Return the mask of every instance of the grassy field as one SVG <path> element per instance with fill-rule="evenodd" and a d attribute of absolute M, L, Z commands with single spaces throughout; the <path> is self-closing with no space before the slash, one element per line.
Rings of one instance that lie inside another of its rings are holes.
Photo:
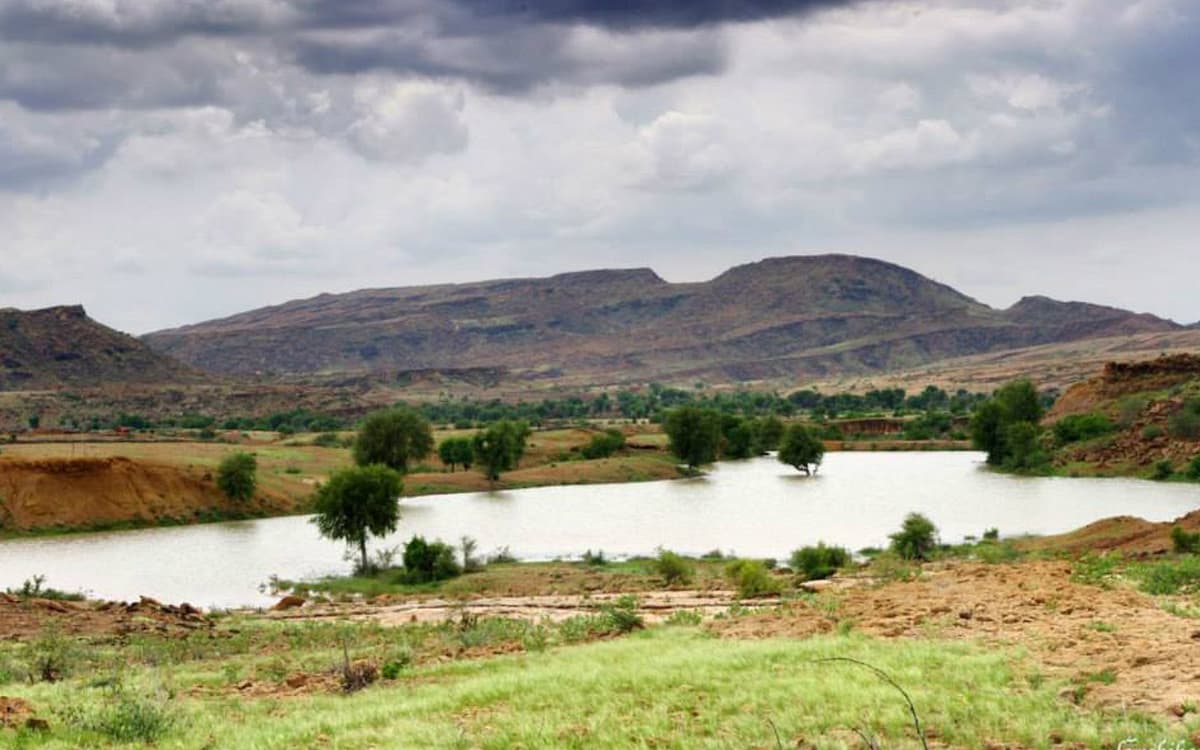
<path fill-rule="evenodd" d="M 364 625 L 281 625 L 234 622 L 221 626 L 234 639 L 168 641 L 147 636 L 97 658 L 98 667 L 57 683 L 9 684 L 2 690 L 27 702 L 49 725 L 49 731 L 0 730 L 0 741 L 14 747 L 51 748 L 102 747 L 146 740 L 161 748 L 488 748 L 688 748 L 863 747 L 856 730 L 876 738 L 883 747 L 920 747 L 904 696 L 868 670 L 852 663 L 824 659 L 859 659 L 881 668 L 910 693 L 924 730 L 935 746 L 960 748 L 1073 746 L 1112 747 L 1127 736 L 1153 741 L 1182 738 L 1182 729 L 1132 713 L 1108 714 L 1080 709 L 1058 698 L 1062 685 L 1043 676 L 1020 651 L 930 640 L 885 641 L 856 635 L 753 641 L 720 639 L 695 626 L 667 626 L 587 645 L 564 645 L 563 632 L 478 623 L 463 629 L 372 628 Z M 348 696 L 322 675 L 336 675 L 343 641 L 349 643 L 350 658 L 397 665 L 388 679 Z M 458 642 L 441 662 L 412 659 L 425 640 L 446 636 Z M 472 654 L 508 641 L 518 653 L 479 659 Z M 29 655 L 8 643 L 0 651 L 12 663 Z"/>

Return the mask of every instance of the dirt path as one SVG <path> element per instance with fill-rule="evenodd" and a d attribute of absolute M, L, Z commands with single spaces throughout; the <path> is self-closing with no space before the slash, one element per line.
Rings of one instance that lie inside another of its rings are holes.
<path fill-rule="evenodd" d="M 430 599 L 381 604 L 341 604 L 317 605 L 298 610 L 272 612 L 268 616 L 274 619 L 294 620 L 347 619 L 378 622 L 385 625 L 440 622 L 459 619 L 464 616 L 517 618 L 560 622 L 578 615 L 595 614 L 601 605 L 614 603 L 622 594 L 605 594 L 484 597 L 465 600 Z M 733 591 L 661 591 L 637 593 L 638 611 L 648 623 L 661 622 L 679 611 L 693 611 L 708 619 L 726 610 L 737 601 Z M 778 599 L 754 600 L 753 606 L 771 606 L 781 603 Z"/>

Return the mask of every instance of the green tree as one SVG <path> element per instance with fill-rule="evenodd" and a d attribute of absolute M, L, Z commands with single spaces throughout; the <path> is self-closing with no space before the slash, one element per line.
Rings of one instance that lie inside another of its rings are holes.
<path fill-rule="evenodd" d="M 664 422 L 664 429 L 668 435 L 670 451 L 693 471 L 702 465 L 711 463 L 716 460 L 722 439 L 722 421 L 719 413 L 713 410 L 687 406 L 673 410 L 668 413 Z"/>
<path fill-rule="evenodd" d="M 252 499 L 255 493 L 257 485 L 257 461 L 255 456 L 249 453 L 240 451 L 228 455 L 221 460 L 217 472 L 217 486 L 231 500 L 246 502 Z"/>
<path fill-rule="evenodd" d="M 807 475 L 814 473 L 821 463 L 825 452 L 824 443 L 814 435 L 803 424 L 795 423 L 787 427 L 783 436 L 778 453 L 778 460 L 783 463 L 792 466 L 801 472 Z"/>
<path fill-rule="evenodd" d="M 314 522 L 322 536 L 335 540 L 342 540 L 359 548 L 360 554 L 359 571 L 366 572 L 369 568 L 366 545 L 368 535 L 383 536 L 395 530 L 400 516 L 398 500 L 402 489 L 401 475 L 385 465 L 377 464 L 365 467 L 352 467 L 338 470 L 316 492 Z"/>
<path fill-rule="evenodd" d="M 431 454 L 434 443 L 430 424 L 423 416 L 406 409 L 393 409 L 369 415 L 359 429 L 353 448 L 354 461 L 360 466 L 381 464 L 402 473 L 407 472 L 410 461 L 417 461 Z"/>
<path fill-rule="evenodd" d="M 1003 464 L 1005 468 L 1015 471 L 1030 471 L 1045 466 L 1049 460 L 1040 443 L 1041 430 L 1034 424 L 1026 421 L 1020 421 L 1008 425 L 1005 429 L 1004 441 L 1006 457 Z"/>
<path fill-rule="evenodd" d="M 1012 426 L 1018 423 L 1026 423 L 1034 428 L 1035 434 L 1044 412 L 1041 400 L 1032 382 L 1025 379 L 1006 384 L 996 391 L 992 398 L 977 408 L 971 423 L 971 433 L 974 446 L 987 453 L 987 463 L 994 465 L 1005 465 L 1011 455 L 1013 447 L 1009 438 L 1025 441 L 1029 435 L 1029 430 L 1024 428 L 1013 430 Z M 1027 451 L 1019 459 L 1024 464 L 1030 456 L 1028 442 L 1022 442 L 1017 450 Z"/>
<path fill-rule="evenodd" d="M 489 482 L 493 483 L 500 478 L 501 473 L 515 469 L 524 454 L 526 442 L 531 432 L 527 423 L 502 420 L 493 424 L 483 431 L 476 434 L 472 440 L 472 447 L 475 461 L 482 469 Z"/>
<path fill-rule="evenodd" d="M 722 429 L 723 433 L 723 457 L 731 459 L 744 459 L 758 454 L 758 438 L 753 421 L 727 415 L 723 419 Z"/>
<path fill-rule="evenodd" d="M 937 530 L 935 525 L 926 517 L 918 513 L 911 513 L 906 516 L 900 531 L 890 535 L 892 549 L 904 560 L 927 560 L 936 547 L 937 543 Z"/>
<path fill-rule="evenodd" d="M 456 465 L 461 465 L 465 469 L 470 469 L 473 463 L 474 454 L 470 438 L 460 437 L 452 437 L 444 440 L 439 444 L 438 451 L 439 458 L 453 472 Z"/>
<path fill-rule="evenodd" d="M 781 442 L 786 429 L 785 425 L 778 417 L 768 416 L 757 421 L 758 448 L 761 452 L 777 450 Z"/>

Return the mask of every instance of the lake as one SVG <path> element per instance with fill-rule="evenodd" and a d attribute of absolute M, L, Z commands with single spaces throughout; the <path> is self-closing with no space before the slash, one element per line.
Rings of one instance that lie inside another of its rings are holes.
<path fill-rule="evenodd" d="M 793 548 L 821 541 L 857 548 L 884 545 L 909 511 L 923 512 L 938 525 L 944 541 L 955 542 L 994 526 L 1004 535 L 1064 532 L 1108 516 L 1135 515 L 1155 521 L 1168 521 L 1200 506 L 1200 486 L 1124 479 L 1022 478 L 993 473 L 984 468 L 982 454 L 969 452 L 892 453 L 849 452 L 828 454 L 819 476 L 809 479 L 769 458 L 721 464 L 705 477 L 654 483 L 555 487 L 404 499 L 401 527 L 390 539 L 372 541 L 373 548 L 399 545 L 414 533 L 455 543 L 463 534 L 476 538 L 483 554 L 505 545 L 521 560 L 579 556 L 586 550 L 602 550 L 610 557 L 653 553 L 658 546 L 696 555 L 716 549 L 748 556 L 786 558 Z M 225 607 L 268 604 L 274 599 L 258 589 L 273 574 L 294 580 L 350 571 L 342 545 L 322 539 L 305 516 L 250 521 L 0 541 L 0 590 L 40 573 L 53 588 L 84 591 L 99 598 L 130 600 L 144 594 L 166 602 Z"/>

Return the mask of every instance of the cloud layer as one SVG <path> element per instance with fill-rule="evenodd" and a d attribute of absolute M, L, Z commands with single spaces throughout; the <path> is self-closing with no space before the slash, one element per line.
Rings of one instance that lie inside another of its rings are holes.
<path fill-rule="evenodd" d="M 1190 283 L 1200 264 L 1189 243 L 1200 228 L 1200 105 L 1192 81 L 1200 66 L 1200 13 L 1189 0 L 930 0 L 906 2 L 591 2 L 568 0 L 10 0 L 0 5 L 0 219 L 6 227 L 0 306 L 83 301 L 101 319 L 140 332 L 324 291 L 623 265 L 652 265 L 670 279 L 702 278 L 735 263 L 790 252 L 853 251 L 906 263 L 996 305 L 1036 292 L 1124 305 L 1190 321 L 1200 317 Z"/>

